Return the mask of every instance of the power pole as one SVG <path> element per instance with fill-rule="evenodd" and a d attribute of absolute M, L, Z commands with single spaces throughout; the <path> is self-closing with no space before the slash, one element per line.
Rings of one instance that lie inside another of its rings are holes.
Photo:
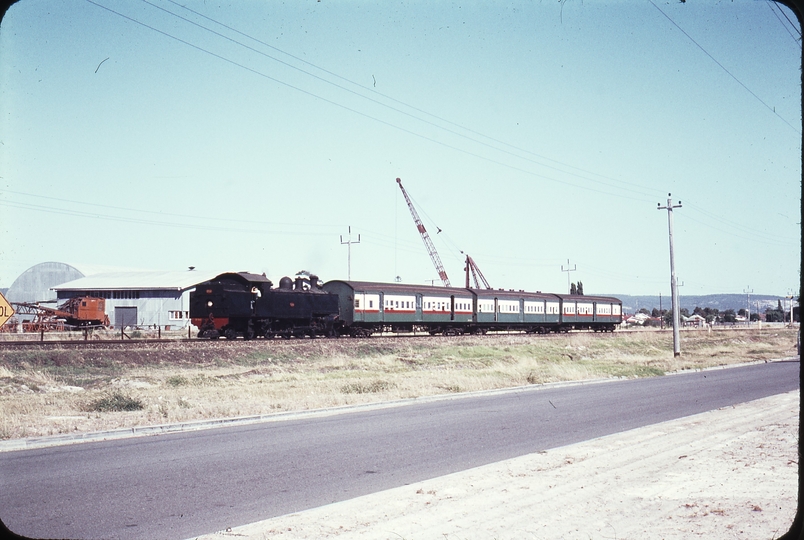
<path fill-rule="evenodd" d="M 790 318 L 789 327 L 791 327 L 792 329 L 793 323 L 793 305 L 794 293 L 792 289 L 788 289 L 788 295 L 785 297 L 789 300 L 790 310 Z M 783 319 L 784 321 L 784 316 Z"/>
<path fill-rule="evenodd" d="M 754 292 L 752 288 L 751 290 L 748 286 L 744 290 L 743 292 L 748 295 L 747 296 L 748 307 L 747 314 L 747 322 L 749 329 L 750 327 L 750 294 Z"/>
<path fill-rule="evenodd" d="M 344 242 L 342 234 L 340 237 L 340 242 L 343 246 L 345 243 L 348 247 L 348 280 L 351 281 L 351 244 L 360 244 L 360 235 L 359 233 L 357 241 L 352 241 L 351 236 L 351 228 L 349 225 L 348 230 L 348 241 Z"/>
<path fill-rule="evenodd" d="M 660 328 L 662 331 L 664 327 L 663 318 L 662 297 L 661 291 L 660 293 L 659 293 L 660 309 Z"/>
<path fill-rule="evenodd" d="M 570 272 L 578 270 L 577 269 L 577 265 L 574 265 L 573 268 L 569 268 L 569 265 L 570 261 L 568 258 L 567 263 L 567 269 L 564 269 L 564 268 L 563 264 L 561 267 L 561 271 L 567 272 L 568 286 L 568 294 L 572 293 L 571 292 L 570 277 Z"/>
<path fill-rule="evenodd" d="M 663 207 L 657 202 L 657 210 L 667 209 L 668 213 L 669 242 L 670 252 L 671 282 L 673 325 L 674 357 L 680 356 L 679 315 L 679 305 L 677 285 L 677 281 L 675 273 L 673 233 L 673 209 L 682 207 L 680 200 L 678 205 L 673 205 L 670 192 L 668 194 L 667 206 Z"/>

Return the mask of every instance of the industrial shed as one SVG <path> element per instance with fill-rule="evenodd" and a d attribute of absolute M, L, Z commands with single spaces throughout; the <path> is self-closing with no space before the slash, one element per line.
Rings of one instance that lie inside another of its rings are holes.
<path fill-rule="evenodd" d="M 190 271 L 118 272 L 101 273 L 78 279 L 53 287 L 60 302 L 69 298 L 88 296 L 106 298 L 106 312 L 113 326 L 117 328 L 126 327 L 160 327 L 183 328 L 189 326 L 189 293 L 198 284 L 214 278 L 222 272 L 204 272 L 189 270 Z"/>

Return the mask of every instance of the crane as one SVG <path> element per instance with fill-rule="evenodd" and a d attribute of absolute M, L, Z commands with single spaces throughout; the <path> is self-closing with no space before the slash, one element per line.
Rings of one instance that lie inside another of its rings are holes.
<path fill-rule="evenodd" d="M 450 284 L 449 279 L 438 255 L 437 251 L 414 207 L 412 202 L 403 186 L 400 178 L 397 178 L 396 180 L 406 201 L 412 216 L 419 232 L 427 249 L 431 259 L 444 286 L 449 288 Z"/>
<path fill-rule="evenodd" d="M 470 289 L 470 270 L 474 280 L 475 288 L 479 290 L 481 281 L 486 289 L 492 289 L 477 265 L 471 257 L 467 253 L 466 257 L 465 276 L 465 287 Z"/>

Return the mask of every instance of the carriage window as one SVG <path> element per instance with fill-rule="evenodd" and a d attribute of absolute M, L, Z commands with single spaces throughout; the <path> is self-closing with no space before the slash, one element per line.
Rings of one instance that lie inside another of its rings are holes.
<path fill-rule="evenodd" d="M 360 308 L 360 301 L 359 299 L 355 299 L 355 308 Z"/>

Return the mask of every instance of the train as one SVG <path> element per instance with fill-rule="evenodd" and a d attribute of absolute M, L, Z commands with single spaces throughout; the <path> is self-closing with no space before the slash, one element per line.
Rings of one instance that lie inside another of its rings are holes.
<path fill-rule="evenodd" d="M 314 275 L 282 278 L 276 288 L 267 276 L 243 272 L 230 272 L 200 284 L 190 294 L 190 319 L 199 330 L 198 337 L 235 339 L 311 337 L 368 337 L 376 333 L 425 333 L 439 335 L 485 334 L 490 331 L 520 331 L 528 333 L 561 333 L 573 330 L 589 330 L 597 332 L 613 332 L 622 320 L 622 302 L 615 297 L 532 292 L 519 290 L 483 289 L 335 280 L 323 283 Z"/>

